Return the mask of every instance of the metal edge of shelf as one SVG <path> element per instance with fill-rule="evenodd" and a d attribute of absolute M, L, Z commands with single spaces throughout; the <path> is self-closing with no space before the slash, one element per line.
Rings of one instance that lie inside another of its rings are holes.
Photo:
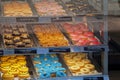
<path fill-rule="evenodd" d="M 1 56 L 2 55 L 15 55 L 13 54 L 18 55 L 29 55 L 40 54 L 44 54 L 42 53 L 47 54 L 56 53 L 67 52 L 65 53 L 72 52 L 100 52 L 105 50 L 105 49 L 109 50 L 108 47 L 109 46 L 83 46 L 85 47 L 81 46 L 70 46 L 66 47 L 49 47 L 45 48 L 41 47 L 25 48 L 4 48 L 0 49 Z"/>

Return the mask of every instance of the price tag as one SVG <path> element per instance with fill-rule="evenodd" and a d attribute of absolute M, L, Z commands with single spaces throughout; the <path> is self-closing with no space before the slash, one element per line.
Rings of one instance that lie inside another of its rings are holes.
<path fill-rule="evenodd" d="M 14 49 L 4 49 L 4 55 L 7 55 L 14 54 Z"/>
<path fill-rule="evenodd" d="M 103 77 L 87 77 L 82 80 L 103 80 Z"/>
<path fill-rule="evenodd" d="M 72 17 L 56 17 L 58 18 L 54 17 L 56 18 L 51 18 L 51 22 L 66 22 L 64 21 L 68 22 L 66 21 L 72 21 Z"/>
<path fill-rule="evenodd" d="M 98 48 L 94 46 L 95 47 L 84 47 L 84 50 L 87 51 L 93 51 L 97 52 L 104 51 L 100 48 Z"/>
<path fill-rule="evenodd" d="M 42 53 L 46 54 L 45 53 L 47 54 L 48 52 L 48 48 L 37 48 L 37 54 L 44 54 Z"/>
<path fill-rule="evenodd" d="M 38 17 L 17 17 L 16 20 L 16 22 L 38 22 Z"/>
<path fill-rule="evenodd" d="M 28 53 L 32 53 L 36 54 L 37 52 L 37 50 L 33 48 L 29 48 L 25 49 L 15 49 L 15 54 L 23 54 Z"/>
<path fill-rule="evenodd" d="M 3 55 L 3 50 L 0 50 L 0 56 Z"/>
<path fill-rule="evenodd" d="M 49 48 L 49 52 L 70 52 L 71 51 L 70 48 Z"/>

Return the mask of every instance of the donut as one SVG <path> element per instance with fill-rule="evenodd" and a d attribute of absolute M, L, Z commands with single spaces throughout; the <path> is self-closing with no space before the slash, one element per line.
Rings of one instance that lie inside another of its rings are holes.
<path fill-rule="evenodd" d="M 14 75 L 12 73 L 8 72 L 6 74 L 5 72 L 2 76 L 2 79 L 7 80 L 14 80 Z"/>
<path fill-rule="evenodd" d="M 77 62 L 76 65 L 77 65 L 81 68 L 85 67 L 84 66 L 84 63 L 82 62 Z"/>
<path fill-rule="evenodd" d="M 86 68 L 90 70 L 91 71 L 93 71 L 95 68 L 96 67 L 92 64 L 86 64 L 85 67 Z"/>
<path fill-rule="evenodd" d="M 64 58 L 64 60 L 68 60 L 72 58 L 72 56 L 70 55 L 65 55 Z"/>
<path fill-rule="evenodd" d="M 20 78 L 25 78 L 23 79 L 30 77 L 29 73 L 27 72 L 20 72 L 18 76 Z"/>
<path fill-rule="evenodd" d="M 81 67 L 80 72 L 84 74 L 89 74 L 90 70 L 86 68 L 82 68 Z"/>
<path fill-rule="evenodd" d="M 49 78 L 51 76 L 50 73 L 46 72 L 48 73 L 42 73 L 40 74 L 40 78 L 45 79 L 45 78 Z"/>
<path fill-rule="evenodd" d="M 73 72 L 77 72 L 81 69 L 80 68 L 78 65 L 74 65 L 70 67 L 70 70 Z"/>
<path fill-rule="evenodd" d="M 59 72 L 56 72 L 56 77 L 65 77 L 67 75 L 63 72 L 61 71 L 57 71 Z"/>
<path fill-rule="evenodd" d="M 9 66 L 4 66 L 6 67 L 1 67 L 1 71 L 4 73 L 9 71 L 10 69 L 11 71 L 11 67 Z"/>
<path fill-rule="evenodd" d="M 68 66 L 71 66 L 75 64 L 75 60 L 74 62 L 71 58 L 71 60 L 67 60 L 66 63 Z"/>
<path fill-rule="evenodd" d="M 92 62 L 88 59 L 84 59 L 81 61 L 85 64 L 90 64 Z"/>
<path fill-rule="evenodd" d="M 11 68 L 10 73 L 12 73 L 14 76 L 15 77 L 19 74 L 19 70 L 14 68 Z"/>
<path fill-rule="evenodd" d="M 81 61 L 82 60 L 81 56 L 76 56 L 72 58 L 74 59 L 73 60 L 77 61 Z"/>

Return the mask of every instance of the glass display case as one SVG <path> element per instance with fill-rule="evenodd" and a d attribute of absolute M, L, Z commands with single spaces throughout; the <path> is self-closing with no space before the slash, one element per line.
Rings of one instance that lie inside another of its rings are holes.
<path fill-rule="evenodd" d="M 0 36 L 0 53 L 1 57 L 0 58 L 1 62 L 0 64 L 1 68 L 0 73 L 1 71 L 1 79 L 6 80 L 10 79 L 11 80 L 27 79 L 28 80 L 85 80 L 109 80 L 108 73 L 108 50 L 109 52 L 108 43 L 108 31 L 107 26 L 108 28 L 107 20 L 108 10 L 107 6 L 108 0 L 19 0 L 15 1 L 7 0 L 1 0 L 0 4 L 0 31 L 1 29 Z M 101 64 L 94 60 L 93 54 L 98 54 L 99 52 L 101 55 Z"/>

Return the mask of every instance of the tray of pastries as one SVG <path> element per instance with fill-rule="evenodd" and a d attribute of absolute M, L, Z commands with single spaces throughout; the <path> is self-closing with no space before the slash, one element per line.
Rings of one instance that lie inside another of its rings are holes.
<path fill-rule="evenodd" d="M 89 4 L 88 0 L 60 0 L 62 1 L 64 6 L 71 12 L 74 14 L 72 15 L 80 15 L 81 14 L 82 15 L 86 13 L 96 13 L 97 11 L 93 6 Z"/>
<path fill-rule="evenodd" d="M 97 45 L 98 45 L 102 44 L 101 43 L 99 39 L 93 34 L 95 33 L 91 31 L 86 23 L 81 23 L 83 22 L 79 23 L 65 23 L 61 24 L 61 26 L 63 30 L 64 32 L 65 30 L 65 32 L 74 45 L 81 46 Z"/>
<path fill-rule="evenodd" d="M 33 47 L 34 45 L 31 35 L 29 34 L 25 25 L 21 24 L 16 24 L 12 25 L 14 24 L 8 24 L 10 25 L 6 24 L 4 25 L 2 25 L 3 33 L 2 31 L 3 37 L 3 39 L 5 48 L 24 48 Z"/>
<path fill-rule="evenodd" d="M 41 55 L 37 55 L 31 56 L 35 71 L 36 71 L 36 75 L 37 75 L 39 79 L 43 79 L 57 77 L 66 77 L 67 75 L 66 69 L 63 65 L 59 60 L 58 56 L 55 54 L 46 54 L 48 55 L 44 54 L 39 54 Z"/>
<path fill-rule="evenodd" d="M 13 55 L 9 56 L 1 56 L 0 59 L 0 69 L 2 80 L 18 80 L 25 79 L 30 80 L 31 77 L 29 72 L 29 68 L 27 63 L 26 56 L 21 56 L 23 55 L 19 56 L 14 56 L 16 55 L 12 56 Z"/>
<path fill-rule="evenodd" d="M 21 1 L 17 2 L 19 1 L 14 1 L 10 2 L 4 2 L 2 6 L 3 10 L 3 15 L 6 16 L 16 16 L 14 17 L 19 16 L 17 17 L 26 16 L 32 16 L 33 14 L 31 9 L 28 3 L 26 2 L 21 2 L 23 1 L 19 2 Z"/>
<path fill-rule="evenodd" d="M 68 40 L 67 39 L 64 35 L 59 29 L 57 26 L 58 25 L 52 24 L 37 24 L 39 25 L 34 25 L 33 24 L 32 29 L 35 35 L 38 40 L 38 44 L 39 42 L 40 46 L 45 47 L 55 47 L 68 46 L 69 44 Z"/>
<path fill-rule="evenodd" d="M 90 75 L 100 74 L 100 72 L 97 72 L 100 70 L 97 70 L 96 65 L 92 63 L 90 59 L 88 58 L 86 53 L 64 53 L 66 54 L 61 54 L 61 56 L 63 59 L 68 68 L 72 74 L 73 76 L 77 76 Z"/>
<path fill-rule="evenodd" d="M 59 5 L 61 4 L 56 1 L 52 0 L 53 1 L 47 0 L 40 0 L 42 1 L 38 1 L 34 2 L 34 7 L 35 7 L 38 14 L 38 15 L 43 16 L 66 16 L 67 14 L 63 6 L 61 5 Z"/>

